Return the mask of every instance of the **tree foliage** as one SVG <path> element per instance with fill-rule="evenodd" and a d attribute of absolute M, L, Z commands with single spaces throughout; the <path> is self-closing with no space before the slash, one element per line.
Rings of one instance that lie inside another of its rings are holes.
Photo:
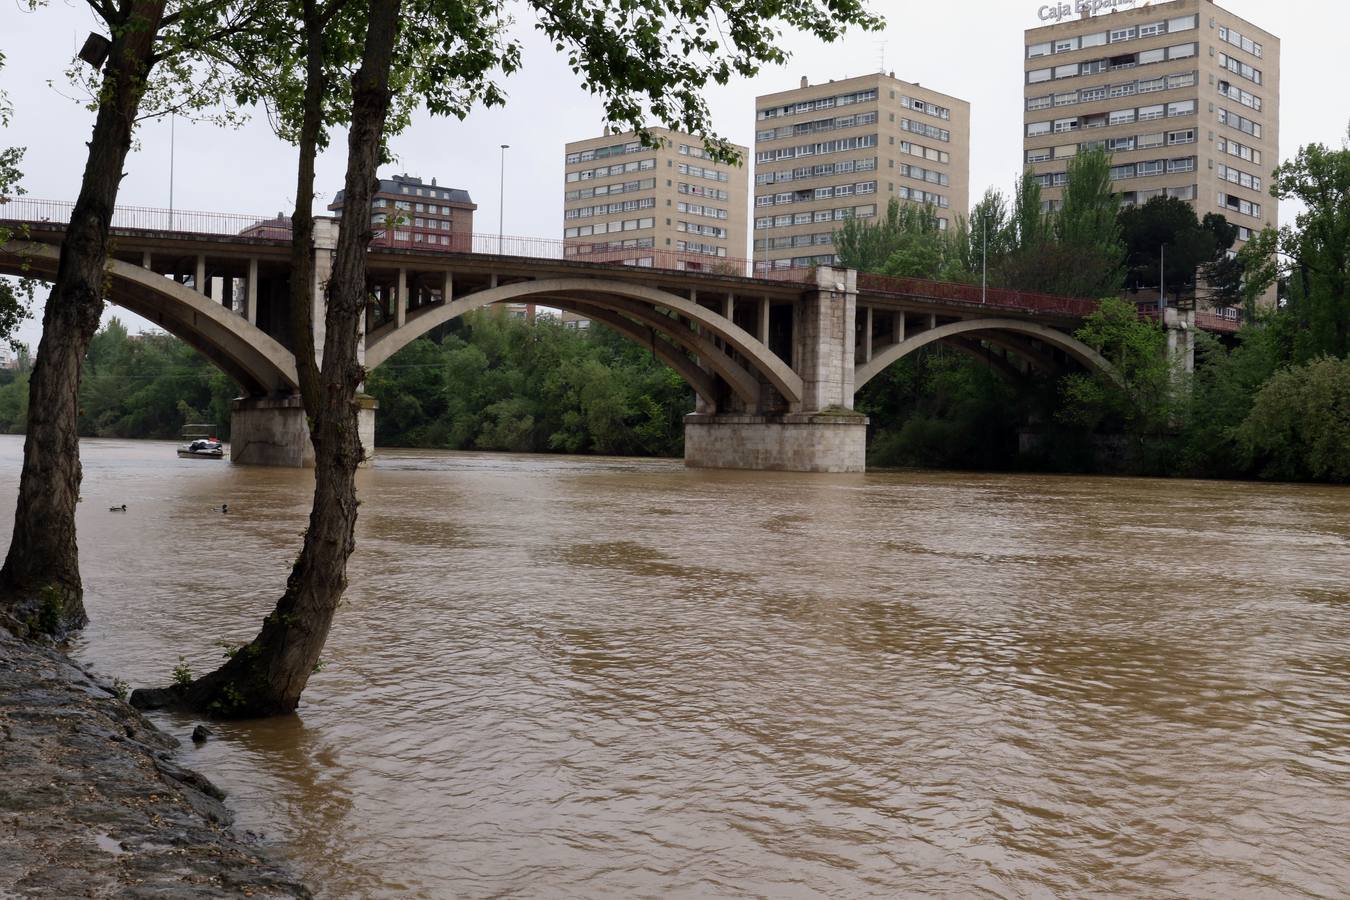
<path fill-rule="evenodd" d="M 1249 413 L 1237 432 L 1238 439 L 1251 455 L 1254 468 L 1264 477 L 1286 480 L 1350 481 L 1350 360 L 1324 357 L 1301 366 L 1281 370 L 1260 388 Z"/>
<path fill-rule="evenodd" d="M 890 275 L 933 279 L 942 276 L 955 249 L 940 228 L 935 208 L 930 205 L 904 204 L 892 197 L 884 215 L 878 219 L 850 219 L 835 234 L 836 251 L 840 265 L 868 272 L 877 272 Z"/>
<path fill-rule="evenodd" d="M 1237 229 L 1221 215 L 1209 213 L 1201 221 L 1190 203 L 1173 197 L 1156 197 L 1143 204 L 1126 207 L 1120 211 L 1119 220 L 1126 253 L 1126 285 L 1133 290 L 1166 288 L 1172 296 L 1195 295 L 1203 279 L 1205 299 L 1210 305 L 1226 306 L 1238 301 L 1242 274 L 1241 264 L 1233 264 L 1227 255 L 1237 238 Z"/>
<path fill-rule="evenodd" d="M 1061 383 L 1066 403 L 1061 417 L 1094 430 L 1107 426 L 1137 436 L 1153 435 L 1165 430 L 1174 417 L 1177 396 L 1173 361 L 1168 358 L 1166 334 L 1157 322 L 1140 318 L 1134 304 L 1120 298 L 1107 298 L 1075 333 L 1076 337 L 1107 360 L 1121 381 L 1100 372 L 1068 374 Z"/>
<path fill-rule="evenodd" d="M 451 333 L 438 340 L 427 337 L 414 342 L 372 373 L 367 388 L 381 403 L 376 427 L 378 445 L 458 449 L 675 456 L 683 451 L 683 415 L 693 410 L 693 392 L 676 373 L 652 358 L 647 351 L 596 323 L 585 329 L 570 328 L 547 316 L 530 325 L 494 310 L 471 314 Z"/>
<path fill-rule="evenodd" d="M 1278 248 L 1288 258 L 1292 312 L 1305 330 L 1297 350 L 1301 362 L 1326 354 L 1341 358 L 1350 352 L 1350 145 L 1334 151 L 1318 143 L 1302 147 L 1295 158 L 1276 168 L 1272 193 L 1280 200 L 1298 200 L 1303 207 L 1294 224 L 1282 228 Z"/>

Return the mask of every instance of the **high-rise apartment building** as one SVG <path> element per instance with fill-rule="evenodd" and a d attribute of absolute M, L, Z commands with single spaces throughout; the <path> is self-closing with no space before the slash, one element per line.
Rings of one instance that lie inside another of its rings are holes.
<path fill-rule="evenodd" d="M 890 199 L 933 205 L 942 228 L 969 212 L 970 103 L 882 72 L 814 85 L 803 78 L 799 88 L 756 98 L 755 191 L 753 256 L 758 269 L 835 263 L 834 232 L 849 218 L 869 218 L 883 213 Z"/>
<path fill-rule="evenodd" d="M 467 251 L 472 249 L 473 213 L 477 207 L 465 190 L 439 186 L 434 177 L 428 185 L 420 178 L 403 174 L 380 180 L 378 189 L 372 199 L 371 222 L 377 228 L 373 244 L 396 242 L 429 249 Z M 340 217 L 344 211 L 344 191 L 339 190 L 328 208 Z"/>
<path fill-rule="evenodd" d="M 652 128 L 658 147 L 644 146 L 633 133 L 610 135 L 566 144 L 563 231 L 566 256 L 645 266 L 657 265 L 692 270 L 725 270 L 743 274 L 747 250 L 748 162 L 746 147 L 737 147 L 745 163 L 733 167 L 707 158 L 701 138 L 661 128 Z"/>
<path fill-rule="evenodd" d="M 1046 203 L 1053 209 L 1062 201 L 1068 160 L 1081 149 L 1104 147 L 1111 155 L 1113 184 L 1126 203 L 1142 203 L 1154 197 L 1171 196 L 1192 202 L 1199 216 L 1217 211 L 1239 227 L 1239 246 L 1266 225 L 1277 225 L 1278 206 L 1269 193 L 1269 175 L 1279 162 L 1279 38 L 1207 0 L 1175 0 L 1094 16 L 1088 15 L 1025 31 L 1025 163 L 1037 173 Z"/>

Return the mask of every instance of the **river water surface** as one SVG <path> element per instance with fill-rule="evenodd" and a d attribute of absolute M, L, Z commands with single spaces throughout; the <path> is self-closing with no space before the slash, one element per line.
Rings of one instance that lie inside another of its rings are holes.
<path fill-rule="evenodd" d="M 837 477 L 688 471 L 678 462 L 385 451 L 358 479 L 363 503 L 348 595 L 297 717 L 218 727 L 219 738 L 182 755 L 228 790 L 242 826 L 279 843 L 323 896 L 536 897 L 739 896 L 1346 896 L 1350 875 L 1350 490 L 1320 487 L 912 472 Z M 221 660 L 219 643 L 249 639 L 281 590 L 308 514 L 311 474 L 175 458 L 171 443 L 87 441 L 79 534 L 91 624 L 75 651 L 104 674 L 138 686 L 166 684 L 181 653 L 198 674 Z M 0 441 L 0 537 L 8 544 L 22 438 Z M 192 720 L 159 719 L 184 739 Z"/>

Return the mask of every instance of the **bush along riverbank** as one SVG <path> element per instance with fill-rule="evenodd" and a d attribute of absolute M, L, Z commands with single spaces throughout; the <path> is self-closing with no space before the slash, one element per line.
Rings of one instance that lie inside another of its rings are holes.
<path fill-rule="evenodd" d="M 178 744 L 115 695 L 114 691 L 56 649 L 25 643 L 0 627 L 0 897 L 311 897 L 309 890 L 264 848 L 232 832 L 224 795 L 203 776 L 179 765 L 174 751 Z"/>

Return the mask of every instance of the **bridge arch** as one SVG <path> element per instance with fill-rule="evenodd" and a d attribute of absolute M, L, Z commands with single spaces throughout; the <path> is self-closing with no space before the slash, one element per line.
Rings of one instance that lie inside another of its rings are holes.
<path fill-rule="evenodd" d="M 405 346 L 436 327 L 473 310 L 493 304 L 535 298 L 560 306 L 576 303 L 620 313 L 661 334 L 708 362 L 742 398 L 752 403 L 758 401 L 758 381 L 754 374 L 730 359 L 700 333 L 705 330 L 721 338 L 748 360 L 751 367 L 769 381 L 790 403 L 801 403 L 803 380 L 793 369 L 753 336 L 723 316 L 676 294 L 631 282 L 588 277 L 537 279 L 482 290 L 409 316 L 404 326 L 383 330 L 367 340 L 366 365 L 369 370 L 378 367 Z M 676 311 L 700 326 L 697 333 L 673 319 L 655 312 L 659 307 Z"/>
<path fill-rule="evenodd" d="M 984 332 L 996 333 L 1000 332 L 1017 334 L 1033 338 L 1061 349 L 1091 370 L 1105 375 L 1123 386 L 1123 380 L 1113 366 L 1097 352 L 1068 334 L 1040 323 L 1006 319 L 972 319 L 952 323 L 918 333 L 897 344 L 889 346 L 874 355 L 871 361 L 855 367 L 855 390 L 860 389 L 892 364 L 931 343 Z"/>
<path fill-rule="evenodd" d="M 164 276 L 122 260 L 110 259 L 106 268 L 111 286 L 106 300 L 151 321 L 192 346 L 239 383 L 246 392 L 255 396 L 294 392 L 299 384 L 292 352 L 250 322 L 202 294 Z M 0 248 L 0 274 L 53 280 L 59 260 L 59 246 L 45 243 L 12 241 Z"/>

